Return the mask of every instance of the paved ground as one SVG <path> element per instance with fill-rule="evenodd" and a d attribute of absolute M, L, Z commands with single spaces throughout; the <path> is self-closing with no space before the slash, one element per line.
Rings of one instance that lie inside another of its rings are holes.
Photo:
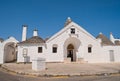
<path fill-rule="evenodd" d="M 0 81 L 120 81 L 120 74 L 118 75 L 104 76 L 84 76 L 70 77 L 32 77 L 28 76 L 18 75 L 11 73 L 13 74 L 3 71 L 3 69 L 0 69 Z"/>
<path fill-rule="evenodd" d="M 103 63 L 89 64 L 85 63 L 87 64 L 73 63 L 47 63 L 46 66 L 47 69 L 43 71 L 34 71 L 31 69 L 32 65 L 30 64 L 23 64 L 9 63 L 5 63 L 7 64 L 3 64 L 2 67 L 6 69 L 14 72 L 18 74 L 28 75 L 43 76 L 73 76 L 88 75 L 105 75 L 113 73 L 120 73 L 120 63 Z"/>

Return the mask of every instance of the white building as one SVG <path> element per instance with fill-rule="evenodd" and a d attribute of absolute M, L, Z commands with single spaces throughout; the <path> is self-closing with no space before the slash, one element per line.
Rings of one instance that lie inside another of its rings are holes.
<path fill-rule="evenodd" d="M 30 38 L 26 40 L 27 27 L 25 25 L 23 28 L 23 33 L 22 42 L 19 42 L 18 45 L 18 53 L 17 62 L 24 62 L 24 55 L 26 55 L 27 61 L 27 62 L 31 62 L 33 58 L 37 57 L 41 57 L 46 59 L 46 62 L 80 62 L 97 63 L 103 63 L 116 62 L 120 62 L 120 39 L 115 39 L 111 33 L 110 36 L 110 40 L 101 33 L 95 38 L 94 36 L 93 36 L 88 32 L 80 26 L 74 22 L 69 18 L 68 18 L 65 24 L 65 27 L 57 33 L 47 40 L 43 40 L 42 38 L 38 36 L 37 30 L 36 29 L 33 33 L 33 37 Z"/>
<path fill-rule="evenodd" d="M 63 29 L 48 39 L 47 40 L 43 40 L 42 38 L 38 36 L 38 31 L 36 30 L 33 31 L 33 35 L 31 38 L 27 39 L 27 26 L 25 25 L 23 25 L 22 41 L 20 42 L 18 42 L 15 38 L 11 37 L 8 39 L 4 41 L 0 39 L 0 63 L 10 62 L 16 60 L 17 58 L 17 62 L 32 62 L 32 59 L 38 57 L 45 58 L 46 60 L 46 62 L 73 62 L 92 63 L 103 63 L 116 62 L 120 62 L 120 39 L 115 39 L 112 34 L 111 32 L 110 36 L 110 40 L 101 33 L 96 37 L 96 38 L 80 26 L 74 22 L 69 18 L 68 18 Z"/>
<path fill-rule="evenodd" d="M 6 40 L 0 39 L 0 64 L 2 64 L 6 62 L 11 62 L 17 60 L 17 45 L 18 41 L 13 37 L 10 37 Z"/>

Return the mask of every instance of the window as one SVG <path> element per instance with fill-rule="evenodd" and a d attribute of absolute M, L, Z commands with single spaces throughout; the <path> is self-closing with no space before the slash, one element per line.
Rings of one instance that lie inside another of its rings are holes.
<path fill-rule="evenodd" d="M 71 34 L 75 34 L 75 28 L 71 28 Z"/>
<path fill-rule="evenodd" d="M 88 46 L 88 53 L 92 53 L 92 45 L 90 43 Z"/>
<path fill-rule="evenodd" d="M 58 45 L 57 44 L 53 44 L 52 49 L 52 53 L 57 53 L 57 49 Z"/>
<path fill-rule="evenodd" d="M 88 47 L 88 53 L 91 53 L 92 52 L 92 48 L 90 47 Z"/>
<path fill-rule="evenodd" d="M 57 47 L 53 47 L 53 53 L 57 53 Z"/>
<path fill-rule="evenodd" d="M 42 47 L 38 47 L 38 53 L 42 53 Z"/>

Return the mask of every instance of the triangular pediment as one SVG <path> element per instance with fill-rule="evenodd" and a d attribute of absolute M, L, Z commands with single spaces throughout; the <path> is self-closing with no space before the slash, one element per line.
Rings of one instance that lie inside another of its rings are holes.
<path fill-rule="evenodd" d="M 63 27 L 63 29 L 62 29 L 57 33 L 55 34 L 45 42 L 48 42 L 54 39 L 58 36 L 65 32 L 69 29 L 73 27 L 81 32 L 85 34 L 93 39 L 97 39 L 89 33 L 79 25 L 76 23 L 72 21 L 72 23 L 71 21 L 68 25 L 67 23 L 67 26 Z"/>

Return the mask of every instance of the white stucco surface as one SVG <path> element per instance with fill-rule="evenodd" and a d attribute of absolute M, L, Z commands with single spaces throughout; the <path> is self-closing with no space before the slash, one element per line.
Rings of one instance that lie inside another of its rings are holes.
<path fill-rule="evenodd" d="M 13 37 L 9 37 L 9 38 L 1 43 L 0 44 L 0 64 L 4 64 L 2 63 L 12 61 L 16 59 L 17 59 L 16 56 L 16 49 L 17 51 L 16 45 L 18 41 Z"/>
<path fill-rule="evenodd" d="M 92 63 L 103 63 L 116 62 L 120 62 L 120 45 L 118 46 L 113 45 L 109 45 L 105 46 L 106 45 L 101 45 L 102 40 L 101 39 L 97 39 L 88 32 L 82 28 L 82 27 L 77 24 L 73 22 L 72 22 L 69 24 L 58 32 L 58 33 L 55 34 L 50 38 L 43 44 L 22 44 L 18 45 L 18 53 L 17 62 L 24 62 L 23 53 L 23 49 L 25 48 L 29 49 L 28 50 L 27 56 L 29 57 L 29 62 L 33 61 L 31 59 L 35 57 L 41 57 L 46 59 L 46 62 L 65 62 L 67 58 L 69 59 L 71 59 L 67 57 L 68 51 L 71 50 L 66 47 L 71 44 L 74 48 L 73 50 L 72 48 L 73 55 L 73 59 L 76 63 L 77 62 L 82 59 L 83 62 Z M 38 53 L 38 47 L 42 47 L 43 48 L 43 52 L 42 53 Z M 57 52 L 55 53 L 52 52 L 52 49 L 55 45 L 57 48 Z M 110 57 L 110 50 L 112 50 L 114 54 L 113 58 Z M 88 53 L 88 49 L 89 45 L 91 47 L 92 51 L 91 53 Z M 75 32 L 73 35 L 71 32 L 72 27 L 74 30 L 75 28 Z M 110 58 L 113 59 L 115 60 L 113 61 L 111 61 Z M 110 39 L 113 40 L 113 38 Z"/>
<path fill-rule="evenodd" d="M 16 60 L 18 61 L 16 62 L 25 62 L 25 58 L 26 58 L 26 62 L 32 62 L 32 59 L 40 57 L 41 58 L 45 58 L 45 61 L 48 62 L 74 62 L 93 63 L 105 63 L 116 62 L 120 62 L 120 39 L 115 39 L 111 32 L 109 41 L 110 42 L 114 44 L 102 44 L 103 40 L 100 38 L 96 38 L 93 36 L 87 31 L 82 27 L 74 22 L 69 18 L 68 17 L 68 21 L 66 24 L 62 29 L 52 36 L 47 40 L 45 41 L 41 39 L 43 38 L 37 38 L 38 41 L 32 39 L 32 41 L 28 43 L 26 43 L 27 39 L 27 25 L 23 25 L 22 37 L 22 41 L 20 42 L 15 39 L 14 37 L 10 37 L 7 39 L 3 41 L 0 41 L 0 64 L 2 64 L 6 62 L 10 62 Z M 34 30 L 33 35 L 34 38 L 38 37 L 38 31 L 36 30 Z M 40 52 L 39 53 L 38 48 L 42 47 L 42 52 Z M 98 34 L 100 35 L 101 34 L 102 36 L 102 33 Z M 21 42 L 24 42 L 24 43 L 21 44 Z M 115 43 L 119 43 L 118 45 Z M 90 53 L 89 51 L 90 49 Z"/>

